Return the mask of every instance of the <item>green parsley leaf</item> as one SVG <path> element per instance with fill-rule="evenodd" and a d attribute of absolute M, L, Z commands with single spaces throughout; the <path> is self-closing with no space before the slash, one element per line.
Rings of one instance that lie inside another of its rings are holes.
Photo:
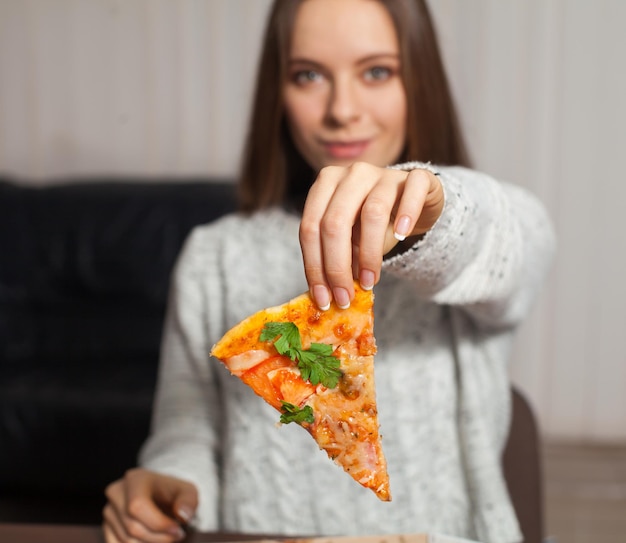
<path fill-rule="evenodd" d="M 314 423 L 314 416 L 313 409 L 307 405 L 302 408 L 285 401 L 281 401 L 282 405 L 282 414 L 280 418 L 280 423 L 287 424 L 293 422 L 298 424 L 309 423 Z"/>
<path fill-rule="evenodd" d="M 267 322 L 264 327 L 259 338 L 262 341 L 274 341 L 274 346 L 280 354 L 288 356 L 297 363 L 303 379 L 314 385 L 321 384 L 329 388 L 335 388 L 341 376 L 340 363 L 339 359 L 332 355 L 333 349 L 331 345 L 318 343 L 312 343 L 309 349 L 302 349 L 300 333 L 296 325 L 290 322 Z"/>
<path fill-rule="evenodd" d="M 301 351 L 298 364 L 303 379 L 310 381 L 314 386 L 320 383 L 329 388 L 335 388 L 341 375 L 340 366 L 340 361 L 335 357 L 328 355 L 333 352 L 330 346 L 325 345 L 331 353 L 327 354 L 326 348 L 321 352 L 317 352 L 313 350 L 313 345 L 321 345 L 313 343 L 308 351 Z"/>
<path fill-rule="evenodd" d="M 288 356 L 295 361 L 297 356 L 297 351 L 301 349 L 301 341 L 299 331 L 296 325 L 291 322 L 269 322 L 265 324 L 260 336 L 260 341 L 270 341 L 275 340 L 274 344 L 279 354 Z"/>

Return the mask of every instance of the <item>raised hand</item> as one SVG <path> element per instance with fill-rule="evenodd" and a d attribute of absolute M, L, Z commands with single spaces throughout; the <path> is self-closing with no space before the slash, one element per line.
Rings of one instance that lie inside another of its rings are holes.
<path fill-rule="evenodd" d="M 348 307 L 354 295 L 353 279 L 358 279 L 364 289 L 372 288 L 379 280 L 383 257 L 401 241 L 427 232 L 434 224 L 442 212 L 444 201 L 443 189 L 437 176 L 424 168 L 406 171 L 378 167 L 365 163 L 356 163 L 348 167 L 330 166 L 322 169 L 310 190 L 304 208 L 300 229 L 300 238 L 306 277 L 311 292 L 319 307 L 326 310 L 333 298 L 339 307 Z"/>

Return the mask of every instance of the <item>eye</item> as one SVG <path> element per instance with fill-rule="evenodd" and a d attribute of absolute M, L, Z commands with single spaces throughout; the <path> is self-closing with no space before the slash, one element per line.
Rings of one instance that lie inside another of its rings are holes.
<path fill-rule="evenodd" d="M 323 76 L 319 72 L 315 70 L 302 70 L 295 72 L 292 76 L 292 80 L 297 84 L 302 86 L 317 82 L 322 80 Z"/>
<path fill-rule="evenodd" d="M 383 81 L 387 80 L 393 76 L 393 70 L 387 67 L 381 66 L 375 66 L 368 69 L 364 72 L 364 78 L 366 81 L 375 82 Z"/>

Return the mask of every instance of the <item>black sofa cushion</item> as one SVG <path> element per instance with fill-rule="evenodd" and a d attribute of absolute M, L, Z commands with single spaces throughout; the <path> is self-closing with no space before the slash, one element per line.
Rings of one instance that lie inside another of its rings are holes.
<path fill-rule="evenodd" d="M 135 464 L 137 451 L 147 434 L 158 360 L 159 345 L 171 270 L 186 236 L 195 225 L 206 223 L 235 209 L 235 188 L 229 180 L 114 179 L 76 179 L 39 188 L 6 180 L 0 182 L 0 511 L 13 511 L 6 520 L 61 522 L 91 521 L 99 516 L 104 486 Z M 18 500 L 28 506 L 29 499 L 45 502 L 28 513 L 16 512 Z M 80 518 L 75 517 L 88 501 L 94 503 Z M 59 507 L 67 499 L 68 507 Z"/>

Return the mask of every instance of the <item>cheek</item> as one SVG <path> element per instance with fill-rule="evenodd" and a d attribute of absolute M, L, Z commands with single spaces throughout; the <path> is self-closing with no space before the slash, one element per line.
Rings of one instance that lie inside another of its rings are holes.
<path fill-rule="evenodd" d="M 293 138 L 301 140 L 308 138 L 317 124 L 316 106 L 315 102 L 300 95 L 293 95 L 287 92 L 284 97 L 285 110 L 287 121 L 292 132 Z"/>
<path fill-rule="evenodd" d="M 286 111 L 286 116 L 287 124 L 291 137 L 296 148 L 309 163 L 310 161 L 309 153 L 307 151 L 310 146 L 308 143 L 308 134 L 310 133 L 307 127 L 308 124 L 305 118 L 298 114 L 300 110 L 290 110 L 287 106 Z"/>
<path fill-rule="evenodd" d="M 316 101 L 298 96 L 297 98 L 291 97 L 285 97 L 284 103 L 286 119 L 293 142 L 296 148 L 305 160 L 312 168 L 317 169 L 325 165 L 319 160 L 319 152 L 315 140 L 315 136 L 320 124 L 319 108 Z"/>
<path fill-rule="evenodd" d="M 395 151 L 400 151 L 404 146 L 406 140 L 407 130 L 407 105 L 405 96 L 403 91 L 397 92 L 383 100 L 383 98 L 377 102 L 378 106 L 377 115 L 379 120 L 385 126 L 388 140 L 393 147 Z"/>
<path fill-rule="evenodd" d="M 407 116 L 405 111 L 395 119 L 395 131 L 397 135 L 396 138 L 398 141 L 398 145 L 400 149 L 404 147 L 407 137 Z"/>

